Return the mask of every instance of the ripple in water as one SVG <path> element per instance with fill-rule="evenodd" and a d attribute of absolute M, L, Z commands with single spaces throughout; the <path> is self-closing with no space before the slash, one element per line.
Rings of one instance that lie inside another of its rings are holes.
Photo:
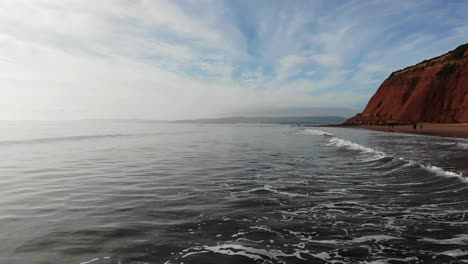
<path fill-rule="evenodd" d="M 1 144 L 0 209 L 0 263 L 296 263 L 462 263 L 468 261 L 468 221 L 465 211 L 468 205 L 467 164 L 457 162 L 468 155 L 464 140 L 410 136 L 334 128 L 303 128 L 284 126 L 223 125 L 202 126 L 141 124 L 97 124 L 55 124 L 48 133 L 47 126 L 30 131 L 40 131 L 41 136 L 4 137 Z M 57 126 L 70 133 L 57 135 Z"/>

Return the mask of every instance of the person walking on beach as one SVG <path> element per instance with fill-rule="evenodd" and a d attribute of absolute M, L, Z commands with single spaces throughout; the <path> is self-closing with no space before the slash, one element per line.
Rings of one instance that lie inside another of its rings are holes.
<path fill-rule="evenodd" d="M 417 128 L 416 123 L 413 124 L 413 129 L 416 134 L 416 126 Z"/>
<path fill-rule="evenodd" d="M 420 128 L 420 132 L 422 135 L 423 126 L 421 123 Z"/>

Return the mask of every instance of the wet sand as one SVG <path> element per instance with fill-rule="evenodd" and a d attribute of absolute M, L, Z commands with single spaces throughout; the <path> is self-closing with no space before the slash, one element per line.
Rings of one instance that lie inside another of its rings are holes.
<path fill-rule="evenodd" d="M 414 130 L 412 125 L 408 125 L 394 126 L 392 129 L 387 126 L 372 126 L 368 125 L 348 126 L 342 126 L 348 128 L 352 128 L 372 130 L 378 131 L 391 132 L 418 134 L 437 136 L 449 137 L 462 138 L 468 138 L 468 123 L 454 124 L 443 124 L 423 123 L 422 125 L 423 127 L 421 131 L 420 124 L 417 125 L 416 133 Z"/>

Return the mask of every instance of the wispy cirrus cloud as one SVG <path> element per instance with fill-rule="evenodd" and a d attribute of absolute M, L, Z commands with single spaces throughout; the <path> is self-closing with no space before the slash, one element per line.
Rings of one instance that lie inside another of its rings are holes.
<path fill-rule="evenodd" d="M 422 2 L 354 1 L 297 1 L 293 3 L 282 1 L 105 1 L 40 0 L 36 1 L 0 1 L 0 119 L 145 118 L 166 119 L 223 116 L 252 109 L 322 107 L 361 108 L 378 86 L 392 71 L 418 62 L 454 48 L 468 39 L 465 17 L 468 8 L 465 2 L 426 1 Z"/>

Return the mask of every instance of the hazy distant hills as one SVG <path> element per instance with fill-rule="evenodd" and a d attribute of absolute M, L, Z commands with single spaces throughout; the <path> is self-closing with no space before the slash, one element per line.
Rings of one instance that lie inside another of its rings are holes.
<path fill-rule="evenodd" d="M 345 121 L 347 118 L 336 116 L 303 116 L 301 117 L 232 117 L 209 119 L 201 119 L 183 120 L 167 121 L 167 123 L 194 124 L 318 124 L 339 124 Z"/>
<path fill-rule="evenodd" d="M 346 117 L 334 116 L 303 116 L 281 117 L 243 117 L 240 116 L 236 117 L 214 118 L 178 120 L 162 120 L 140 119 L 97 119 L 89 120 L 87 121 L 108 122 L 137 123 L 155 123 L 178 124 L 293 124 L 316 125 L 327 125 L 340 124 L 346 121 Z"/>
<path fill-rule="evenodd" d="M 229 116 L 240 117 L 325 117 L 329 116 L 340 117 L 350 117 L 354 115 L 358 110 L 353 108 L 339 107 L 280 107 L 255 107 L 244 109 L 238 111 L 234 111 L 228 114 Z"/>
<path fill-rule="evenodd" d="M 237 116 L 236 117 L 212 118 L 179 120 L 164 120 L 142 119 L 92 119 L 70 120 L 15 120 L 17 121 L 0 120 L 2 122 L 66 122 L 64 123 L 73 122 L 121 123 L 147 123 L 170 124 L 293 124 L 316 125 L 327 125 L 340 124 L 346 121 L 346 117 L 336 116 L 301 116 L 279 117 L 249 117 Z"/>

